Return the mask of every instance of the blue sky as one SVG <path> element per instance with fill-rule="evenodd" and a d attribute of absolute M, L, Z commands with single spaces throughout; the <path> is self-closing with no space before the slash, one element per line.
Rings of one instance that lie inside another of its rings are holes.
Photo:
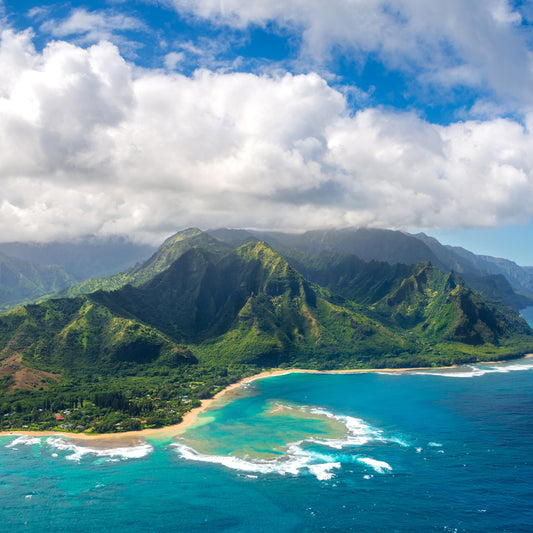
<path fill-rule="evenodd" d="M 369 226 L 426 232 L 446 243 L 464 245 L 475 252 L 508 257 L 522 264 L 533 264 L 533 157 L 531 128 L 533 123 L 533 3 L 529 1 L 485 0 L 451 0 L 445 3 L 418 0 L 154 0 L 39 3 L 34 1 L 1 1 L 0 79 L 0 227 L 4 240 L 46 240 L 90 234 L 126 234 L 151 242 L 188 225 L 264 228 L 295 231 L 321 227 Z"/>

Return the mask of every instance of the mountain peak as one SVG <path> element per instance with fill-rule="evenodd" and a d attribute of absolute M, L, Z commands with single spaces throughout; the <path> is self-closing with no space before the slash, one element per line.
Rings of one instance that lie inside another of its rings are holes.
<path fill-rule="evenodd" d="M 233 252 L 235 255 L 248 263 L 259 263 L 263 272 L 263 276 L 269 277 L 276 273 L 284 276 L 293 272 L 293 271 L 286 259 L 273 249 L 270 245 L 263 241 L 255 241 L 243 245 Z"/>
<path fill-rule="evenodd" d="M 186 240 L 204 234 L 204 232 L 198 228 L 194 227 L 191 227 L 176 233 L 167 238 L 163 243 L 162 246 L 165 246 L 172 243 Z"/>
<path fill-rule="evenodd" d="M 250 254 L 258 257 L 262 255 L 273 256 L 280 256 L 267 242 L 263 241 L 253 241 L 242 245 L 236 250 L 242 255 Z"/>

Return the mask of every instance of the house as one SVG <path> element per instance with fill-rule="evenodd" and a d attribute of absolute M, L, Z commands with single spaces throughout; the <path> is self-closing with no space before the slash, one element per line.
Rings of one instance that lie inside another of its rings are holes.
<path fill-rule="evenodd" d="M 64 417 L 59 414 L 55 414 L 55 419 L 58 421 L 63 421 L 65 420 Z"/>

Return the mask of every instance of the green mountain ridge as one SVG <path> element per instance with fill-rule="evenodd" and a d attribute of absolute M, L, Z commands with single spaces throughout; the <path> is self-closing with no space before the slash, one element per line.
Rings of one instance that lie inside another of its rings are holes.
<path fill-rule="evenodd" d="M 509 260 L 483 255 L 477 255 L 461 247 L 443 245 L 437 240 L 422 233 L 412 235 L 426 244 L 448 270 L 453 269 L 463 276 L 471 286 L 486 295 L 495 297 L 502 300 L 506 304 L 518 309 L 533 305 L 533 272 L 530 267 L 521 267 Z M 508 290 L 511 286 L 518 294 Z M 502 275 L 506 281 L 501 280 Z"/>
<path fill-rule="evenodd" d="M 366 262 L 376 261 L 388 263 L 392 265 L 399 263 L 407 265 L 428 261 L 444 273 L 454 270 L 462 276 L 470 286 L 485 296 L 495 299 L 518 310 L 533 305 L 533 279 L 530 268 L 520 267 L 511 261 L 483 256 L 478 256 L 461 248 L 441 245 L 437 240 L 422 233 L 413 235 L 404 232 L 374 228 L 352 228 L 310 231 L 302 233 L 291 233 L 233 230 L 224 228 L 207 231 L 213 236 L 235 246 L 251 240 L 264 240 L 285 256 L 297 254 L 312 255 L 323 253 L 336 253 L 353 255 Z"/>
<path fill-rule="evenodd" d="M 99 290 L 89 295 L 49 300 L 37 305 L 27 305 L 0 316 L 0 378 L 3 361 L 19 356 L 24 366 L 61 375 L 61 380 L 37 391 L 13 390 L 13 376 L 5 375 L 0 382 L 3 393 L 0 411 L 8 415 L 8 428 L 18 421 L 30 421 L 37 427 L 53 427 L 53 407 L 75 405 L 86 413 L 83 428 L 104 431 L 140 428 L 142 417 L 153 426 L 173 423 L 200 398 L 209 396 L 227 384 L 259 369 L 286 366 L 324 369 L 445 365 L 469 361 L 503 359 L 525 353 L 533 348 L 533 331 L 511 309 L 476 294 L 454 273 L 444 274 L 428 262 L 409 266 L 374 262 L 366 263 L 350 255 L 328 254 L 313 256 L 302 252 L 286 259 L 265 242 L 249 242 L 234 250 L 199 230 L 191 229 L 171 237 L 149 260 L 121 277 L 132 282 L 111 291 Z M 113 411 L 103 398 L 119 407 Z"/>
<path fill-rule="evenodd" d="M 73 297 L 94 292 L 98 290 L 115 290 L 129 284 L 135 286 L 141 285 L 165 270 L 184 253 L 193 247 L 201 247 L 217 256 L 230 252 L 231 247 L 196 228 L 190 228 L 168 238 L 151 257 L 139 265 L 113 275 L 102 278 L 92 278 L 72 286 L 57 295 L 61 297 Z"/>
<path fill-rule="evenodd" d="M 88 235 L 73 241 L 57 242 L 0 242 L 0 251 L 11 257 L 31 262 L 40 265 L 59 265 L 72 276 L 76 283 L 96 276 L 107 276 L 127 268 L 143 260 L 155 251 L 155 247 L 130 241 L 122 237 L 99 237 Z"/>
<path fill-rule="evenodd" d="M 75 282 L 74 278 L 58 265 L 41 265 L 8 256 L 0 251 L 0 310 L 7 310 L 27 301 L 34 300 L 57 292 Z"/>

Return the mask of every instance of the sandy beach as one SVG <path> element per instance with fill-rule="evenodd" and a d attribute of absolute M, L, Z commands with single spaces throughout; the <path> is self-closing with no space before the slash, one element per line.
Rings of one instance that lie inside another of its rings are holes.
<path fill-rule="evenodd" d="M 185 414 L 179 424 L 159 428 L 117 433 L 103 434 L 91 434 L 51 431 L 35 431 L 17 430 L 0 432 L 0 436 L 21 435 L 36 437 L 45 436 L 60 436 L 75 440 L 92 441 L 92 445 L 99 447 L 123 447 L 136 445 L 146 438 L 155 437 L 161 437 L 170 439 L 181 434 L 188 428 L 194 424 L 199 414 L 209 410 L 216 402 L 236 391 L 243 385 L 257 380 L 297 373 L 312 374 L 358 374 L 378 372 L 383 373 L 399 373 L 412 371 L 448 369 L 458 368 L 457 365 L 444 367 L 381 368 L 367 369 L 330 370 L 325 371 L 306 369 L 276 369 L 265 371 L 243 379 L 230 385 L 209 399 L 201 400 L 201 406 L 194 408 Z M 533 354 L 526 354 L 520 359 L 533 358 Z M 504 363 L 509 361 L 489 361 L 488 364 Z"/>

